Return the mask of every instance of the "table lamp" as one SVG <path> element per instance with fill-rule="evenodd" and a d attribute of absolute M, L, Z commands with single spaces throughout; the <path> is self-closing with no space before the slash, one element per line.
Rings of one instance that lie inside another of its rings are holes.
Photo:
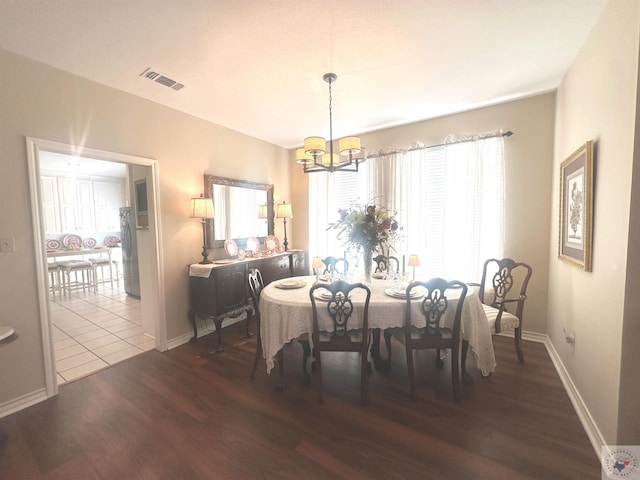
<path fill-rule="evenodd" d="M 191 198 L 190 218 L 201 218 L 203 237 L 203 249 L 202 253 L 203 259 L 199 264 L 210 264 L 213 262 L 208 259 L 207 241 L 206 234 L 206 223 L 207 219 L 214 219 L 214 212 L 213 199 L 209 198 L 203 198 L 202 193 L 199 198 Z"/>
<path fill-rule="evenodd" d="M 414 254 L 413 254 L 409 256 L 408 265 L 408 266 L 413 267 L 413 281 L 415 281 L 415 267 L 420 266 L 419 259 L 418 255 Z"/>
<path fill-rule="evenodd" d="M 314 256 L 312 262 L 312 268 L 316 276 L 316 284 L 319 280 L 319 275 L 320 269 L 322 269 L 324 265 L 320 256 Z"/>
<path fill-rule="evenodd" d="M 288 245 L 286 229 L 287 219 L 293 219 L 291 205 L 287 204 L 283 200 L 282 204 L 277 204 L 276 218 L 283 218 L 284 234 L 284 238 L 283 245 L 286 252 L 288 249 Z"/>

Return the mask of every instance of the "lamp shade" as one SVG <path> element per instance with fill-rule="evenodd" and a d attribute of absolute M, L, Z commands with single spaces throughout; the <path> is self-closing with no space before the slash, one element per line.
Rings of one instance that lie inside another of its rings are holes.
<path fill-rule="evenodd" d="M 313 158 L 310 154 L 306 153 L 304 148 L 300 148 L 296 149 L 296 162 L 299 164 L 312 164 L 313 162 Z"/>
<path fill-rule="evenodd" d="M 414 267 L 420 266 L 419 259 L 418 255 L 414 254 L 413 254 L 409 256 L 408 265 Z"/>
<path fill-rule="evenodd" d="M 360 138 L 358 137 L 346 137 L 339 140 L 339 149 L 340 153 L 346 155 L 359 153 L 361 149 Z"/>
<path fill-rule="evenodd" d="M 277 206 L 276 217 L 279 218 L 284 218 L 289 219 L 293 218 L 291 205 L 283 202 L 282 204 L 278 204 Z"/>
<path fill-rule="evenodd" d="M 306 154 L 313 155 L 321 155 L 326 152 L 326 143 L 324 138 L 320 137 L 307 137 L 304 141 L 304 150 Z"/>
<path fill-rule="evenodd" d="M 312 268 L 314 269 L 318 269 L 323 267 L 324 265 L 320 256 L 314 256 L 312 262 Z"/>
<path fill-rule="evenodd" d="M 210 219 L 214 218 L 214 210 L 213 199 L 209 198 L 203 198 L 202 196 L 198 198 L 191 198 L 190 218 L 197 218 Z"/>
<path fill-rule="evenodd" d="M 258 218 L 263 219 L 269 218 L 268 217 L 268 208 L 266 204 L 264 205 L 259 205 L 258 214 Z"/>
<path fill-rule="evenodd" d="M 340 159 L 339 155 L 335 153 L 331 154 L 330 153 L 326 153 L 322 155 L 322 164 L 324 165 L 328 165 L 332 163 L 332 158 L 333 160 L 333 164 L 335 165 L 339 163 Z"/>

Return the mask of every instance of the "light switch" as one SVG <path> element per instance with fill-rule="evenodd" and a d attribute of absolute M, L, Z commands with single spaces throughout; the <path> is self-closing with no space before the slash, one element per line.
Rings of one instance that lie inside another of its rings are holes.
<path fill-rule="evenodd" d="M 14 252 L 15 250 L 14 238 L 12 237 L 6 237 L 4 238 L 0 238 L 0 252 Z"/>

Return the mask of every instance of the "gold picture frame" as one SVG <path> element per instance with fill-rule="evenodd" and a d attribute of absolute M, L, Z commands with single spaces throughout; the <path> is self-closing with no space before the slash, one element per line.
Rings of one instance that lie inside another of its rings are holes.
<path fill-rule="evenodd" d="M 587 272 L 592 271 L 592 236 L 593 214 L 593 141 L 587 141 L 561 164 L 560 179 L 560 211 L 559 234 L 559 259 L 576 266 Z"/>

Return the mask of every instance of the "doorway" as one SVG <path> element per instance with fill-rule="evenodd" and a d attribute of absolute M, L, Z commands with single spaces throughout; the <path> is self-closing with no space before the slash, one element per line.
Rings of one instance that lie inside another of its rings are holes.
<path fill-rule="evenodd" d="M 91 159 L 103 162 L 112 162 L 126 165 L 129 171 L 135 173 L 136 179 L 145 178 L 147 184 L 148 212 L 148 226 L 140 236 L 139 241 L 144 252 L 140 259 L 140 285 L 142 302 L 140 302 L 140 321 L 145 333 L 155 336 L 155 348 L 161 351 L 166 350 L 166 328 L 164 310 L 164 282 L 159 272 L 163 271 L 162 265 L 160 212 L 158 189 L 158 175 L 156 160 L 70 145 L 38 139 L 27 138 L 27 145 L 35 245 L 34 252 L 38 269 L 41 273 L 38 277 L 38 288 L 41 317 L 47 396 L 51 396 L 57 393 L 58 382 L 53 344 L 54 340 L 54 329 L 52 325 L 52 304 L 50 300 L 47 276 L 47 258 L 45 248 L 45 217 L 43 209 L 43 195 L 40 182 L 41 172 L 41 152 L 48 152 L 65 155 L 75 158 Z"/>

